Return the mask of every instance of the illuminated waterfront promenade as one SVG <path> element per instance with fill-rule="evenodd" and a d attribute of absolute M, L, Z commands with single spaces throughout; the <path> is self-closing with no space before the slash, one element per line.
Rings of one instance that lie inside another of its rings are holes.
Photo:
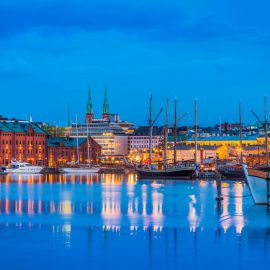
<path fill-rule="evenodd" d="M 220 209 L 216 206 L 216 181 L 151 181 L 147 180 L 137 181 L 135 175 L 126 176 L 122 175 L 78 176 L 53 175 L 41 176 L 1 176 L 0 221 L 0 232 L 1 236 L 0 249 L 3 269 L 35 269 L 39 263 L 38 269 L 72 269 L 80 263 L 80 269 L 185 269 L 205 269 L 214 264 L 220 264 L 218 269 L 238 269 L 242 267 L 246 269 L 263 269 L 270 260 L 268 248 L 270 243 L 269 218 L 266 208 L 254 206 L 247 187 L 240 182 L 224 182 L 222 189 L 224 200 Z M 7 259 L 11 253 L 15 261 L 12 268 L 8 267 L 10 263 Z"/>

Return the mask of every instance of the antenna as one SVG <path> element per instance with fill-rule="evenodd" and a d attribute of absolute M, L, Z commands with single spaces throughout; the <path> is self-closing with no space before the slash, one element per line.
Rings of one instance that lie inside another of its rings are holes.
<path fill-rule="evenodd" d="M 266 156 L 266 166 L 268 169 L 269 161 L 268 145 L 268 122 L 267 107 L 267 98 L 265 94 L 264 101 L 264 106 L 265 122 L 265 140 Z"/>
<path fill-rule="evenodd" d="M 240 164 L 244 163 L 243 162 L 243 151 L 242 136 L 243 127 L 242 120 L 242 103 L 240 100 L 239 105 L 239 114 L 240 130 Z"/>
<path fill-rule="evenodd" d="M 197 128 L 198 123 L 196 122 L 198 122 L 197 115 L 197 100 L 195 97 L 194 108 L 194 117 L 195 133 L 195 157 L 194 159 L 195 163 L 196 166 L 197 162 L 197 135 L 198 129 L 197 131 L 198 126 Z"/>

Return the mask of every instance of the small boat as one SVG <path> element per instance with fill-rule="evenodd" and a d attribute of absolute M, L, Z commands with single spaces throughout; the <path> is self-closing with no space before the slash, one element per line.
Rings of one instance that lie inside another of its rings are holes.
<path fill-rule="evenodd" d="M 184 166 L 175 166 L 162 169 L 158 169 L 153 166 L 138 166 L 136 169 L 139 178 L 187 178 L 191 178 L 195 171 L 195 166 L 193 165 L 186 165 Z"/>
<path fill-rule="evenodd" d="M 100 170 L 100 168 L 96 167 L 65 167 L 63 168 L 59 168 L 59 172 L 62 173 L 81 174 L 87 174 L 98 173 Z"/>
<path fill-rule="evenodd" d="M 239 123 L 240 127 L 239 138 L 239 143 L 240 147 L 239 152 L 237 156 L 240 154 L 238 162 L 234 162 L 228 163 L 218 164 L 218 166 L 217 167 L 219 172 L 224 178 L 229 179 L 243 179 L 246 177 L 245 176 L 242 165 L 243 163 L 243 134 L 242 111 L 242 104 L 240 101 L 239 106 Z"/>
<path fill-rule="evenodd" d="M 5 166 L 1 166 L 0 169 L 0 175 L 4 175 L 7 174 L 6 167 Z"/>
<path fill-rule="evenodd" d="M 244 179 L 245 177 L 245 175 L 241 164 L 226 164 L 224 165 L 218 166 L 218 170 L 223 177 L 227 179 Z"/>
<path fill-rule="evenodd" d="M 247 182 L 254 200 L 255 204 L 262 205 L 270 205 L 270 172 L 266 170 L 258 169 L 252 169 L 248 168 L 246 164 L 243 164 L 243 168 Z"/>
<path fill-rule="evenodd" d="M 11 162 L 11 163 L 6 170 L 6 173 L 11 174 L 38 174 L 42 172 L 43 168 L 44 167 L 39 166 L 35 166 L 31 164 L 26 162 L 12 161 Z"/>

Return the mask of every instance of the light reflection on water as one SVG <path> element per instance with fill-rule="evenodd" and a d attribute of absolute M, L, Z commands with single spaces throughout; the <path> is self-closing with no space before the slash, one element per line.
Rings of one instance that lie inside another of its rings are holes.
<path fill-rule="evenodd" d="M 143 269 L 175 269 L 188 267 L 192 269 L 211 269 L 214 262 L 221 263 L 218 269 L 238 269 L 242 267 L 250 270 L 255 264 L 257 269 L 264 269 L 269 261 L 268 248 L 270 236 L 270 220 L 266 207 L 254 207 L 247 187 L 241 182 L 228 181 L 222 184 L 223 199 L 221 208 L 218 208 L 215 200 L 216 194 L 216 181 L 177 181 L 173 180 L 137 181 L 136 175 L 96 175 L 86 176 L 74 175 L 16 176 L 12 175 L 0 177 L 0 253 L 3 257 L 14 256 L 20 261 L 34 256 L 35 264 L 23 265 L 13 263 L 11 268 L 4 259 L 9 269 L 33 269 L 44 260 L 43 253 L 53 249 L 58 255 L 51 253 L 45 255 L 49 257 L 38 269 L 72 269 L 80 258 L 80 269 L 88 269 L 90 264 L 95 269 L 135 269 L 139 267 Z M 130 265 L 130 260 L 136 261 Z M 229 255 L 229 260 L 224 261 Z"/>

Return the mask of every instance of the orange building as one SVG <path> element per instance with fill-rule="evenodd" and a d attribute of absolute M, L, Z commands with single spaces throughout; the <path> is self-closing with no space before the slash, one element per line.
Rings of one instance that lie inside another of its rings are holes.
<path fill-rule="evenodd" d="M 88 147 L 87 138 L 78 138 L 78 140 L 75 138 L 52 137 L 48 139 L 47 143 L 48 159 L 48 167 L 64 166 L 68 163 L 75 162 L 79 160 L 80 163 L 85 164 L 89 162 L 88 156 L 89 154 L 90 162 L 96 163 L 97 159 L 101 154 L 101 146 L 89 136 L 89 150 Z M 77 146 L 78 143 L 78 148 Z M 79 159 L 78 157 L 79 154 Z"/>
<path fill-rule="evenodd" d="M 27 122 L 8 121 L 0 122 L 0 163 L 3 165 L 8 165 L 11 161 L 15 159 L 19 161 L 26 161 L 32 164 L 41 165 L 46 165 L 47 159 L 47 133 L 42 129 L 33 123 Z"/>

